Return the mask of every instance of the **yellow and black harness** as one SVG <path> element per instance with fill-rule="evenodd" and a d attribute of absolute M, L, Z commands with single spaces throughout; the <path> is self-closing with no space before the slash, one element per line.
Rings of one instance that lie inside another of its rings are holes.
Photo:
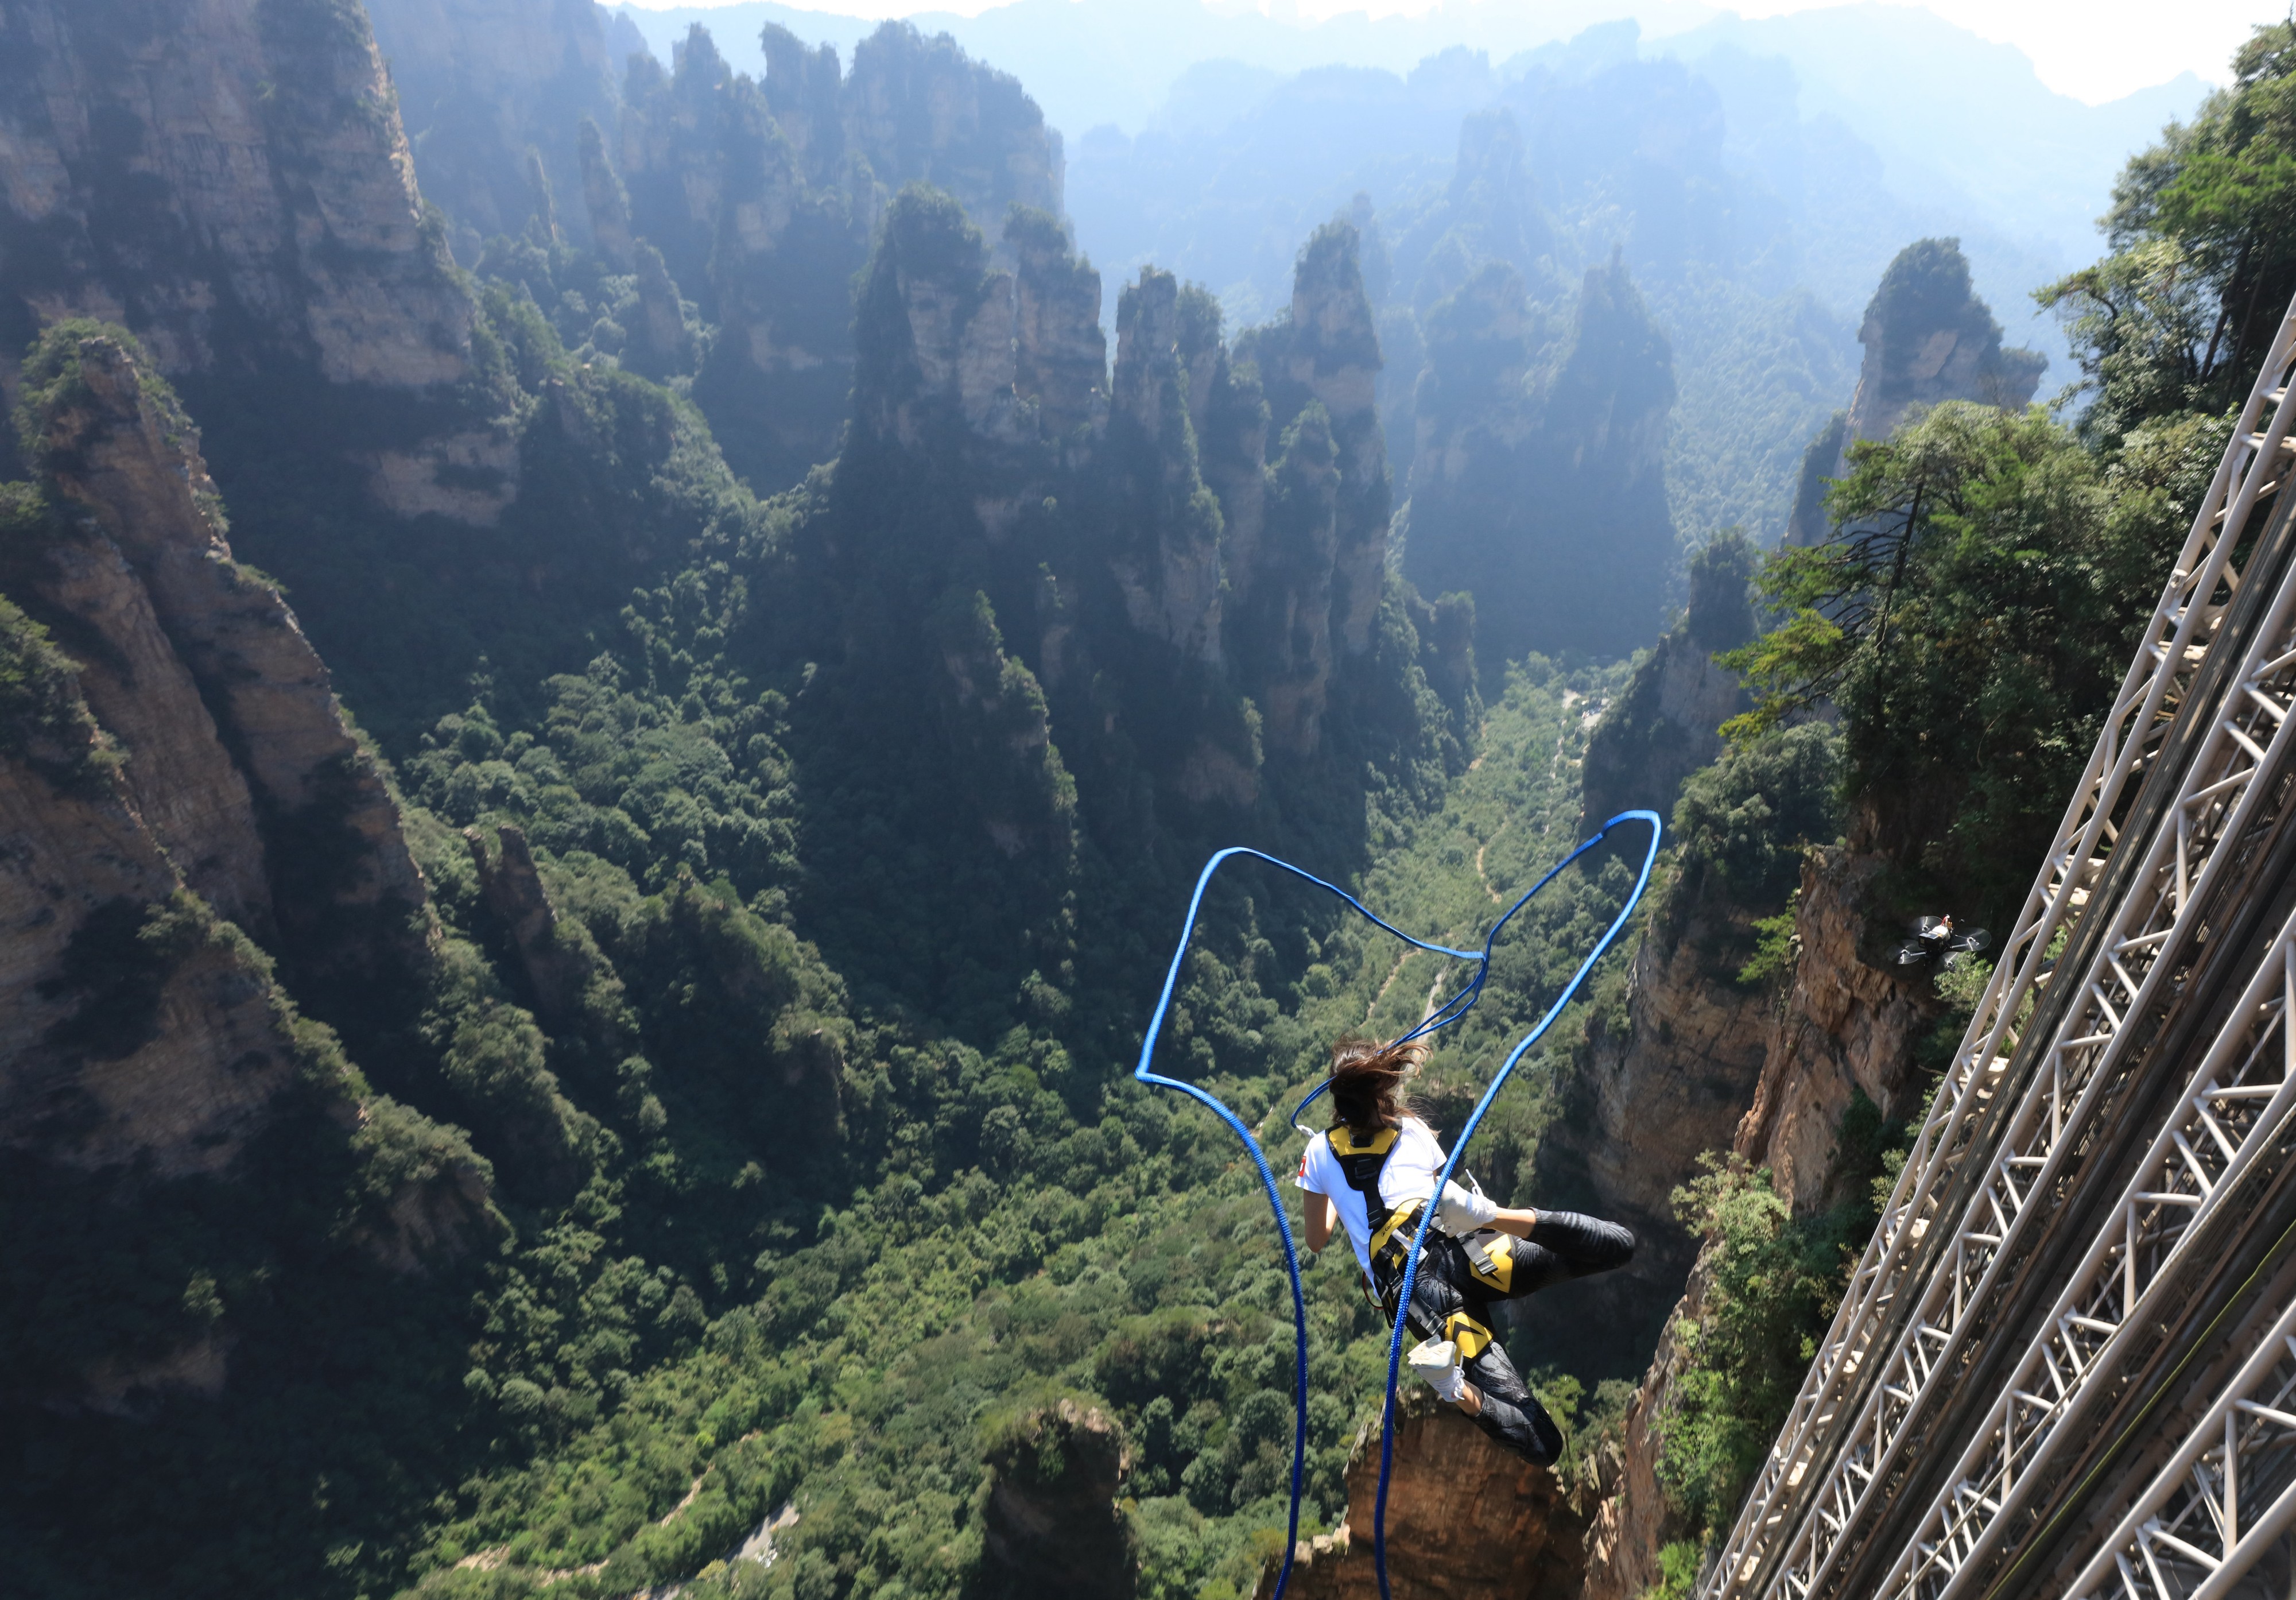
<path fill-rule="evenodd" d="M 1410 1240 L 1425 1202 L 1415 1198 L 1390 1210 L 1381 1193 L 1380 1177 L 1399 1136 L 1397 1129 L 1386 1127 L 1367 1134 L 1342 1126 L 1331 1128 L 1325 1137 L 1348 1186 L 1363 1198 L 1370 1231 L 1367 1251 L 1372 1266 L 1371 1284 L 1382 1310 L 1392 1322 L 1409 1254 Z M 1509 1235 L 1487 1228 L 1459 1242 L 1473 1280 L 1504 1297 L 1512 1288 L 1513 1239 Z M 1491 1331 L 1462 1310 L 1447 1315 L 1439 1332 L 1456 1343 L 1462 1360 L 1472 1361 L 1496 1339 Z M 1435 1329 L 1419 1326 L 1414 1316 L 1414 1327 L 1424 1336 L 1433 1337 Z"/>

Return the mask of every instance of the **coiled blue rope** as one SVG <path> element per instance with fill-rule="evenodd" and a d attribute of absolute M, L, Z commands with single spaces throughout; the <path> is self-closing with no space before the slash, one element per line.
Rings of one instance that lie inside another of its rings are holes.
<path fill-rule="evenodd" d="M 1636 810 L 1617 815 L 1559 863 L 1501 919 L 1500 927 L 1565 867 L 1605 839 L 1611 829 L 1628 822 L 1645 822 L 1651 830 L 1650 841 L 1633 890 L 1610 925 L 1539 1022 L 1518 1042 L 1488 1085 L 1458 1136 L 1432 1193 L 1439 1198 L 1450 1182 L 1483 1118 L 1521 1060 L 1554 1023 L 1601 958 L 1624 930 L 1647 885 L 1660 845 L 1661 824 L 1654 811 Z M 1382 1600 L 1391 1600 L 1385 1550 L 1384 1524 L 1392 1467 L 1396 1389 L 1404 1336 L 1425 1236 L 1437 1208 L 1431 1201 L 1422 1209 L 1401 1281 L 1390 1346 L 1382 1415 L 1381 1471 L 1374 1514 L 1374 1560 Z M 1488 944 L 1483 959 L 1488 966 Z"/>
<path fill-rule="evenodd" d="M 1219 1099 L 1196 1086 L 1155 1073 L 1150 1063 L 1174 994 L 1209 883 L 1223 862 L 1240 855 L 1270 864 L 1338 897 L 1365 919 L 1420 950 L 1477 964 L 1474 975 L 1464 988 L 1403 1038 L 1417 1038 L 1460 1021 L 1479 1000 L 1488 975 L 1493 946 L 1506 923 L 1568 866 L 1606 837 L 1611 829 L 1629 819 L 1648 822 L 1653 837 L 1634 890 L 1603 937 L 1540 1022 L 1513 1050 L 1477 1106 L 1444 1169 L 1441 1180 L 1447 1183 L 1480 1119 L 1522 1055 L 1553 1023 L 1623 927 L 1644 890 L 1658 848 L 1660 820 L 1652 811 L 1632 811 L 1615 816 L 1546 874 L 1494 924 L 1480 951 L 1458 950 L 1417 939 L 1382 919 L 1344 890 L 1280 858 L 1242 846 L 1216 851 L 1199 874 L 1183 928 L 1135 1068 L 1135 1080 L 1181 1092 L 1210 1108 L 1238 1136 L 1255 1161 L 1281 1235 L 1293 1305 L 1295 1332 L 1294 1441 L 1287 1537 L 1273 1600 L 1282 1600 L 1294 1563 L 1302 1494 L 1308 1400 L 1308 1347 L 1304 1297 L 1297 1250 L 1274 1172 L 1253 1133 Z M 1392 1415 L 1404 1320 L 1399 1315 L 1390 1358 L 1382 1427 L 1382 1461 L 1374 1529 L 1374 1557 L 1382 1596 L 1389 1596 L 1384 1549 L 1384 1518 L 1392 1457 Z M 1407 1259 L 1401 1306 L 1406 1309 L 1432 1209 L 1425 1207 Z M 1326 1088 L 1327 1083 L 1311 1093 L 1292 1112 L 1292 1122 Z"/>

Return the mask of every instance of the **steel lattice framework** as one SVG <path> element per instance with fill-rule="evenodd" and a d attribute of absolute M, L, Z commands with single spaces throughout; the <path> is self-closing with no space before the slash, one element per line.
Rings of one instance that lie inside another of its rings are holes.
<path fill-rule="evenodd" d="M 2219 1600 L 2296 1522 L 2296 1304 L 2284 1310 L 2257 1350 L 2191 1429 L 2177 1453 L 2074 1582 L 2070 1592 L 2080 1600 Z"/>
<path fill-rule="evenodd" d="M 2183 981 L 2202 908 L 2214 903 L 2237 850 L 2219 848 L 2251 833 L 2286 802 L 2277 775 L 2288 755 L 2296 697 L 2296 577 L 2284 580 L 2259 618 L 2241 595 L 2264 521 L 2254 514 L 2283 488 L 2296 447 L 2289 391 L 2296 378 L 2296 305 L 2278 332 L 2046 860 L 1833 1325 L 1702 1595 L 1807 1596 L 1829 1591 L 1907 1474 L 1899 1453 L 1951 1397 L 2009 1270 L 2032 1249 L 2031 1200 L 2055 1191 Z M 1923 1527 L 1931 1542 L 1909 1546 L 1891 1577 L 1942 1594 L 1980 1540 L 2004 1502 L 1980 1485 L 1990 1470 L 2010 1491 L 2064 1410 L 2016 1412 L 2006 1460 L 1988 1468 L 1979 1440 Z M 2120 1292 L 2133 1298 L 2129 1266 L 2174 1249 L 2164 1231 L 2149 1243 L 2124 1239 Z M 2248 618 L 2239 640 L 2220 637 L 2235 611 Z M 2073 1324 L 2073 1332 L 2097 1342 L 2112 1335 Z M 2060 934 L 2078 936 L 2056 967 Z"/>
<path fill-rule="evenodd" d="M 2182 1269 L 2251 1167 L 2284 1137 L 2289 1110 L 2296 1101 L 2296 1038 L 2285 1024 L 2296 994 L 2296 918 L 2277 933 L 2167 1126 L 2161 1128 L 2031 1344 L 1883 1586 L 1883 1593 L 1939 1597 L 1953 1593 L 1962 1574 L 1979 1570 L 1990 1532 L 2020 1509 L 2022 1496 L 2049 1481 L 2036 1471 L 2096 1398 L 2097 1380 L 2118 1370 L 2127 1333 L 2170 1315 Z"/>

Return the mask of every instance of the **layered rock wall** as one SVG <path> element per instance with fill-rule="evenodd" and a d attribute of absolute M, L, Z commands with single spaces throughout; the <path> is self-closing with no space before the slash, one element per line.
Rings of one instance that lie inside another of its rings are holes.
<path fill-rule="evenodd" d="M 1804 868 L 1795 918 L 1799 953 L 1785 1001 L 1764 1030 L 1759 1075 L 1729 1146 L 1751 1165 L 1769 1169 L 1775 1192 L 1798 1214 L 1808 1214 L 1841 1201 L 1837 1136 L 1855 1097 L 1862 1094 L 1893 1120 L 1915 1112 L 1923 1086 L 1914 1064 L 1914 1044 L 1936 1022 L 1938 1003 L 1860 957 L 1866 933 L 1866 906 L 1887 860 L 1878 854 L 1831 846 L 1812 851 Z M 1586 1600 L 1630 1600 L 1659 1582 L 1658 1551 L 1681 1531 L 1658 1486 L 1655 1470 L 1664 1424 L 1685 1361 L 1674 1328 L 1696 1321 L 1706 1287 L 1703 1266 L 1693 1270 L 1628 1415 L 1620 1489 L 1602 1506 L 1588 1548 Z"/>
<path fill-rule="evenodd" d="M 0 322 L 0 349 L 22 350 L 39 324 L 78 312 L 125 323 L 144 341 L 164 371 L 178 374 L 248 360 L 263 346 L 312 363 L 328 382 L 406 389 L 455 382 L 469 365 L 472 311 L 435 230 L 425 227 L 391 84 L 361 10 L 316 0 L 200 0 L 159 8 L 117 0 L 25 0 L 0 15 L 0 138 L 11 154 L 0 166 L 0 252 L 10 292 Z"/>
<path fill-rule="evenodd" d="M 1586 1524 L 1584 1514 L 1554 1474 L 1497 1446 L 1455 1409 L 1434 1403 L 1419 1384 L 1412 1383 L 1398 1398 L 1394 1465 L 1384 1534 L 1393 1600 L 1561 1600 L 1576 1594 Z M 1372 1551 L 1382 1440 L 1375 1422 L 1357 1437 L 1347 1471 L 1348 1506 L 1340 1529 L 1299 1545 L 1286 1595 L 1299 1600 L 1376 1600 L 1381 1592 Z M 1255 1591 L 1255 1600 L 1270 1600 L 1279 1568 L 1271 1559 Z"/>
<path fill-rule="evenodd" d="M 1932 239 L 1910 244 L 1892 260 L 1866 309 L 1857 337 L 1865 350 L 1859 377 L 1844 423 L 1825 431 L 1834 443 L 1807 456 L 1787 537 L 1789 543 L 1816 544 L 1830 530 L 1824 509 L 1824 483 L 1848 472 L 1848 447 L 1857 441 L 1886 439 L 1913 409 L 1960 399 L 2014 410 L 2030 401 L 2046 362 L 2038 351 L 2003 346 L 2003 330 L 1974 288 L 1956 239 Z"/>
<path fill-rule="evenodd" d="M 89 656 L 88 695 L 107 728 L 128 748 L 127 788 L 189 882 L 220 909 L 266 938 L 276 929 L 297 964 L 370 969 L 403 953 L 425 894 L 382 775 L 348 731 L 321 661 L 275 587 L 234 563 L 192 426 L 163 390 L 151 384 L 127 351 L 108 337 L 79 340 L 70 374 L 41 420 L 38 442 L 52 492 L 77 528 L 26 564 L 26 594 Z"/>
<path fill-rule="evenodd" d="M 0 942 L 0 1145 L 89 1168 L 141 1163 L 161 1177 L 221 1170 L 268 1124 L 276 1098 L 296 1075 L 297 1049 L 275 1013 L 269 976 L 250 947 L 217 933 L 206 910 L 180 894 L 184 884 L 117 772 L 89 759 L 102 737 L 90 718 L 79 733 L 81 749 L 57 751 L 49 763 L 19 749 L 0 753 L 0 924 L 8 933 Z M 80 781 L 57 781 L 58 762 L 80 766 Z"/>

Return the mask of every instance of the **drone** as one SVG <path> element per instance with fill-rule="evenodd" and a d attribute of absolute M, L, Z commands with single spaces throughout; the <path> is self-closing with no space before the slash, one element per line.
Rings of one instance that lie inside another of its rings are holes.
<path fill-rule="evenodd" d="M 1941 970 L 1952 970 L 1989 947 L 1990 936 L 1984 929 L 1957 930 L 1950 915 L 1918 917 L 1910 926 L 1911 938 L 1898 947 L 1894 958 L 1898 967 L 1911 967 L 1933 963 Z"/>

